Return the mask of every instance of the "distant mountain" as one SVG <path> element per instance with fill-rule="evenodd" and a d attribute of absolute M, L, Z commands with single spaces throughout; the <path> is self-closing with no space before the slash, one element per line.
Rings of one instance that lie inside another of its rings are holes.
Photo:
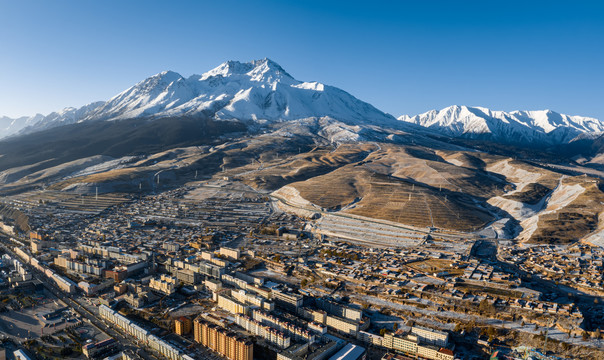
<path fill-rule="evenodd" d="M 11 118 L 4 116 L 0 117 L 0 138 L 6 137 L 17 133 L 23 129 L 42 120 L 44 116 L 40 114 L 38 114 L 29 117 L 27 116 L 16 118 Z"/>
<path fill-rule="evenodd" d="M 478 139 L 504 143 L 530 145 L 546 145 L 565 144 L 582 135 L 596 135 L 604 132 L 604 123 L 597 119 L 578 116 L 571 116 L 557 113 L 550 110 L 536 111 L 515 111 L 511 112 L 495 111 L 480 107 L 471 107 L 454 105 L 440 110 L 434 110 L 414 116 L 403 115 L 398 118 L 399 120 L 418 125 L 430 129 L 447 136 Z"/>
<path fill-rule="evenodd" d="M 451 106 L 438 111 L 434 110 L 415 116 L 402 115 L 398 120 L 386 113 L 340 89 L 317 82 L 304 82 L 295 79 L 278 64 L 267 58 L 248 62 L 228 61 L 201 75 L 193 75 L 187 78 L 173 71 L 165 71 L 150 77 L 127 89 L 107 101 L 95 102 L 79 108 L 66 108 L 43 117 L 39 114 L 31 118 L 10 119 L 0 118 L 0 137 L 16 134 L 27 134 L 66 125 L 90 121 L 107 121 L 133 119 L 188 118 L 210 119 L 221 121 L 237 120 L 241 122 L 262 125 L 302 119 L 327 117 L 353 127 L 371 125 L 403 129 L 413 133 L 427 128 L 430 132 L 446 136 L 488 141 L 502 144 L 539 147 L 570 143 L 574 139 L 584 136 L 594 138 L 604 131 L 604 123 L 592 118 L 559 114 L 550 110 L 538 111 L 516 111 L 512 112 L 494 111 L 481 107 Z M 345 135 L 340 137 L 352 141 L 359 137 Z"/>
<path fill-rule="evenodd" d="M 92 112 L 105 103 L 101 101 L 99 102 L 94 102 L 83 106 L 79 108 L 68 107 L 56 112 L 53 112 L 46 116 L 44 116 L 36 121 L 29 124 L 29 126 L 23 128 L 19 133 L 27 133 L 39 131 L 59 126 L 73 124 L 78 122 L 87 117 Z"/>

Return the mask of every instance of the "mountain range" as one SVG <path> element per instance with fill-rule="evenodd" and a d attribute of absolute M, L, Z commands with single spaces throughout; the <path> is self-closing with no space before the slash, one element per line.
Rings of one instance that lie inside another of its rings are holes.
<path fill-rule="evenodd" d="M 193 75 L 186 78 L 173 71 L 165 71 L 144 80 L 106 101 L 95 102 L 79 108 L 66 108 L 46 116 L 38 115 L 13 119 L 5 117 L 0 118 L 0 137 L 27 134 L 60 126 L 91 121 L 135 119 L 155 119 L 173 117 L 209 117 L 223 121 L 235 120 L 258 125 L 309 118 L 327 117 L 352 126 L 383 126 L 399 129 L 421 131 L 425 129 L 432 133 L 450 137 L 485 140 L 506 144 L 545 145 L 567 144 L 580 137 L 596 137 L 604 132 L 604 124 L 597 119 L 560 114 L 550 110 L 536 111 L 494 111 L 481 107 L 451 106 L 441 110 L 433 110 L 415 116 L 401 115 L 397 119 L 340 89 L 317 82 L 305 82 L 296 80 L 279 65 L 268 58 L 245 63 L 229 61 L 201 75 Z"/>
<path fill-rule="evenodd" d="M 0 118 L 0 135 L 12 135 L 0 140 L 0 193 L 3 199 L 22 199 L 45 194 L 51 198 L 73 198 L 83 194 L 114 192 L 136 194 L 174 188 L 201 181 L 228 181 L 325 214 L 339 213 L 430 230 L 436 228 L 472 236 L 502 237 L 540 243 L 563 243 L 581 240 L 604 244 L 604 165 L 604 125 L 597 119 L 559 114 L 549 110 L 501 112 L 478 107 L 454 106 L 413 116 L 402 115 L 398 119 L 340 89 L 316 82 L 298 81 L 272 60 L 264 59 L 245 63 L 229 61 L 203 74 L 184 77 L 170 70 L 151 76 L 110 99 L 52 113 L 16 119 Z M 161 172 L 161 186 L 156 182 Z M 308 217 L 308 209 L 300 214 Z"/>
<path fill-rule="evenodd" d="M 464 137 L 520 144 L 540 143 L 545 144 L 562 144 L 571 142 L 583 134 L 594 135 L 601 135 L 604 131 L 604 123 L 597 119 L 586 117 L 560 114 L 550 110 L 534 111 L 516 111 L 510 112 L 494 111 L 481 107 L 471 107 L 454 105 L 438 111 L 434 110 L 414 116 L 403 115 L 398 118 L 399 120 L 418 125 L 435 131 L 444 135 L 455 137 Z"/>

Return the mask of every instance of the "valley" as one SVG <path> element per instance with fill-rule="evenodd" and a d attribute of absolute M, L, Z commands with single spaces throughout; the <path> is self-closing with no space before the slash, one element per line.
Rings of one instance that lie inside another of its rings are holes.
<path fill-rule="evenodd" d="M 245 63 L 230 61 L 201 75 L 186 77 L 167 71 L 144 80 L 108 100 L 43 116 L 11 136 L 0 141 L 0 215 L 3 258 L 6 262 L 7 301 L 15 310 L 26 291 L 64 296 L 63 302 L 109 337 L 120 339 L 127 354 L 140 344 L 154 356 L 182 360 L 231 354 L 201 336 L 211 331 L 247 351 L 246 358 L 299 360 L 303 356 L 331 356 L 342 349 L 361 348 L 374 360 L 394 354 L 432 359 L 478 359 L 496 351 L 519 355 L 523 348 L 596 360 L 602 358 L 604 229 L 604 180 L 599 169 L 601 126 L 599 120 L 544 111 L 502 112 L 459 106 L 398 119 L 333 86 L 296 80 L 275 62 L 264 59 Z M 422 336 L 439 338 L 437 343 Z"/>

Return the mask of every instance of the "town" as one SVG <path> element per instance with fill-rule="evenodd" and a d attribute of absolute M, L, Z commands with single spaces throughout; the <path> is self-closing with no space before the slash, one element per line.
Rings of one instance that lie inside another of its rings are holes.
<path fill-rule="evenodd" d="M 602 296 L 602 249 L 585 245 L 520 247 L 508 241 L 497 244 L 491 239 L 419 229 L 391 230 L 392 225 L 355 218 L 339 219 L 334 215 L 285 210 L 291 206 L 228 179 L 212 182 L 192 182 L 183 187 L 155 194 L 112 194 L 79 196 L 42 191 L 3 199 L 0 275 L 0 336 L 15 358 L 165 359 L 176 360 L 203 359 L 317 359 L 426 359 L 447 360 L 535 354 L 560 353 L 571 349 L 585 358 L 601 356 L 604 343 L 598 326 L 604 324 Z"/>

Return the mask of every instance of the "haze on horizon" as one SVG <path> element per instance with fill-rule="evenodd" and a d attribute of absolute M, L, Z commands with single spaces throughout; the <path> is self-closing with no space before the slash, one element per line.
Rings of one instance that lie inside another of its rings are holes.
<path fill-rule="evenodd" d="M 603 83 L 604 4 L 595 1 L 569 5 L 561 2 L 465 2 L 461 4 L 443 1 L 424 3 L 406 3 L 379 1 L 368 4 L 361 2 L 306 1 L 302 3 L 285 4 L 276 1 L 246 2 L 226 1 L 210 4 L 188 1 L 167 5 L 160 1 L 46 2 L 41 0 L 13 2 L 0 0 L 0 22 L 5 30 L 0 33 L 0 114 L 13 117 L 51 112 L 69 106 L 77 107 L 93 101 L 105 100 L 149 76 L 170 69 L 186 76 L 205 72 L 228 60 L 246 61 L 267 57 L 277 62 L 295 78 L 306 81 L 317 81 L 338 87 L 392 115 L 415 114 L 452 105 L 484 106 L 498 111 L 550 109 L 567 114 L 604 118 Z"/>

